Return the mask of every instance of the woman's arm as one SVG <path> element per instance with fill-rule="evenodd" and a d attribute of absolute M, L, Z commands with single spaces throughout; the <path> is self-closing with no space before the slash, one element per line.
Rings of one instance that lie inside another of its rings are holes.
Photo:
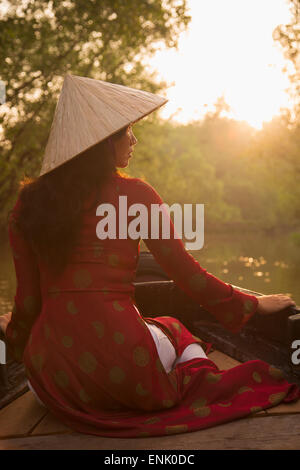
<path fill-rule="evenodd" d="M 5 334 L 7 347 L 16 361 L 22 362 L 23 353 L 33 324 L 40 312 L 41 306 L 40 279 L 39 269 L 36 258 L 29 244 L 16 226 L 17 215 L 20 204 L 18 200 L 10 216 L 8 229 L 9 237 L 15 268 L 17 285 L 11 319 L 7 326 Z"/>
<path fill-rule="evenodd" d="M 208 311 L 228 330 L 235 333 L 239 331 L 243 326 L 256 312 L 263 313 L 267 313 L 259 304 L 259 300 L 256 296 L 243 293 L 233 288 L 231 284 L 225 283 L 208 272 L 187 252 L 181 239 L 174 239 L 174 225 L 166 210 L 164 213 L 170 227 L 170 239 L 162 239 L 161 223 L 159 229 L 159 239 L 150 239 L 152 223 L 151 218 L 151 204 L 164 204 L 159 195 L 152 186 L 139 180 L 138 186 L 143 195 L 143 203 L 147 206 L 148 212 L 148 239 L 144 239 L 145 243 L 163 269 L 176 283 L 184 292 L 200 304 Z M 266 305 L 266 297 L 275 297 L 273 296 L 264 296 L 262 304 Z M 274 309 L 274 299 L 272 299 L 272 304 Z"/>

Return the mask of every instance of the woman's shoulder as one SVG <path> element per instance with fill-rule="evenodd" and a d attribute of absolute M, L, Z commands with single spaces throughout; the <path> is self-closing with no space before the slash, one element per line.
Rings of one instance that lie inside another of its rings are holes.
<path fill-rule="evenodd" d="M 126 174 L 122 173 L 116 173 L 114 176 L 116 180 L 116 184 L 120 184 L 126 187 L 142 191 L 145 190 L 155 190 L 149 182 L 147 182 L 145 178 L 132 177 Z"/>

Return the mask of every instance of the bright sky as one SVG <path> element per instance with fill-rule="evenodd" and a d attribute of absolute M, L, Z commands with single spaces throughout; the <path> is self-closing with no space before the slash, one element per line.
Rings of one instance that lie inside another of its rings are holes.
<path fill-rule="evenodd" d="M 264 121 L 270 121 L 274 115 L 280 114 L 280 107 L 293 107 L 285 90 L 289 87 L 288 75 L 281 70 L 287 63 L 284 59 L 280 45 L 273 40 L 272 34 L 277 25 L 289 23 L 290 17 L 289 1 L 285 0 L 187 0 L 192 19 L 187 32 L 181 33 L 178 51 L 171 49 L 158 52 L 149 63 L 150 68 L 157 70 L 159 76 L 170 84 L 166 94 L 170 101 L 161 110 L 161 116 L 183 122 L 201 118 L 208 111 L 213 110 L 218 97 L 223 97 L 232 110 L 225 115 L 238 120 L 245 120 L 254 127 L 261 128 Z M 0 11 L 5 8 L 7 1 L 1 0 Z"/>
<path fill-rule="evenodd" d="M 170 84 L 167 94 L 170 102 L 161 109 L 161 117 L 168 118 L 172 115 L 175 120 L 185 122 L 202 117 L 209 110 L 213 110 L 217 98 L 223 96 L 232 110 L 227 116 L 240 120 L 245 120 L 254 127 L 261 128 L 263 121 L 270 121 L 274 115 L 279 114 L 281 107 L 292 107 L 286 91 L 289 85 L 288 75 L 283 73 L 282 68 L 286 65 L 280 45 L 273 40 L 272 34 L 277 25 L 289 23 L 290 17 L 289 3 L 285 0 L 188 0 L 190 11 L 192 18 L 188 31 L 180 35 L 179 50 L 172 49 L 158 52 L 150 63 L 151 67 L 157 69 L 160 77 Z"/>

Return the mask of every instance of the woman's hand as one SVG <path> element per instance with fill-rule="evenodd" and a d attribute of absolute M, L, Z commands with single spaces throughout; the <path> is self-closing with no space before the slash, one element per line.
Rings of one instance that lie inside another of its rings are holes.
<path fill-rule="evenodd" d="M 272 295 L 265 295 L 257 297 L 258 301 L 257 313 L 264 315 L 275 313 L 284 309 L 290 306 L 296 306 L 296 303 L 289 297 L 283 294 L 274 294 Z"/>
<path fill-rule="evenodd" d="M 7 326 L 11 319 L 12 313 L 13 312 L 9 312 L 9 313 L 1 315 L 0 316 L 0 328 L 2 331 L 5 336 Z"/>

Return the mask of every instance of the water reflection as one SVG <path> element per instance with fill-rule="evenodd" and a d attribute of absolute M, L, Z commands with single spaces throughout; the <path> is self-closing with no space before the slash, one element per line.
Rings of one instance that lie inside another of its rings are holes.
<path fill-rule="evenodd" d="M 246 235 L 230 234 L 212 234 L 205 237 L 204 247 L 200 252 L 190 252 L 207 270 L 224 281 L 247 289 L 266 294 L 282 293 L 291 296 L 300 306 L 300 287 L 299 283 L 300 271 L 300 251 L 289 234 L 273 236 L 251 233 Z"/>

